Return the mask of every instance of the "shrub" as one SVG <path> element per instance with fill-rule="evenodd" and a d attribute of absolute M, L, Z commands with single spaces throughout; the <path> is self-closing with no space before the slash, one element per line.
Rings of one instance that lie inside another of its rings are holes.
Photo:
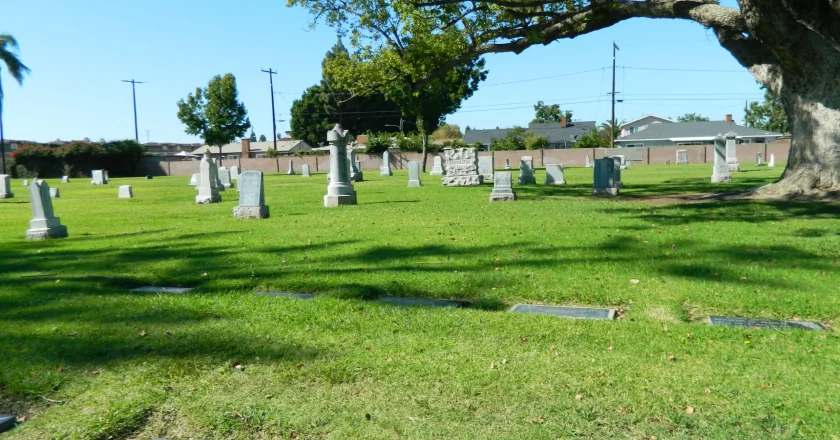
<path fill-rule="evenodd" d="M 548 148 L 549 144 L 549 137 L 541 135 L 537 135 L 532 132 L 527 132 L 524 140 L 525 148 L 528 150 L 537 150 L 544 149 Z"/>
<path fill-rule="evenodd" d="M 35 177 L 47 177 L 51 175 L 55 175 L 63 169 L 61 161 L 54 153 L 54 149 L 48 146 L 24 144 L 14 151 L 11 155 L 17 165 L 24 167 L 27 172 Z"/>
<path fill-rule="evenodd" d="M 388 133 L 368 133 L 368 139 L 365 145 L 365 153 L 369 154 L 380 155 L 392 147 L 394 142 L 392 134 Z"/>

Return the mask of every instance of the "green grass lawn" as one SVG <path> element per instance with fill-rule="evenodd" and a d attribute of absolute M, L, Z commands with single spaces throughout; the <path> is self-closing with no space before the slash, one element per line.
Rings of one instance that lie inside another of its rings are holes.
<path fill-rule="evenodd" d="M 196 205 L 188 177 L 113 179 L 109 186 L 93 186 L 83 178 L 68 184 L 47 180 L 62 191 L 54 206 L 70 238 L 37 242 L 23 239 L 31 214 L 27 189 L 13 181 L 16 198 L 0 201 L 0 411 L 28 417 L 25 422 L 0 438 L 167 439 L 374 439 L 739 438 L 838 438 L 840 428 L 840 340 L 833 331 L 840 313 L 840 204 L 741 201 L 668 204 L 661 197 L 755 187 L 775 180 L 784 169 L 746 166 L 726 186 L 708 184 L 712 165 L 634 167 L 622 173 L 625 188 L 617 199 L 591 199 L 592 169 L 569 168 L 565 187 L 517 187 L 519 202 L 489 204 L 490 187 L 444 188 L 436 177 L 423 176 L 423 188 L 408 188 L 405 170 L 388 179 L 366 170 L 366 181 L 356 184 L 359 206 L 324 209 L 325 176 L 265 176 L 269 220 L 234 220 L 232 212 L 239 194 L 228 189 L 218 205 Z M 621 313 L 616 321 L 583 321 L 503 312 L 518 302 L 613 307 Z M 830 332 L 778 331 L 708 326 L 710 314 L 820 321 Z M 474 303 L 467 309 L 399 307 L 371 301 L 381 295 L 465 299 Z M 146 285 L 195 287 L 188 295 L 135 294 L 127 290 Z M 313 301 L 254 295 L 257 290 L 319 293 Z M 135 199 L 116 199 L 119 184 L 133 184 Z"/>

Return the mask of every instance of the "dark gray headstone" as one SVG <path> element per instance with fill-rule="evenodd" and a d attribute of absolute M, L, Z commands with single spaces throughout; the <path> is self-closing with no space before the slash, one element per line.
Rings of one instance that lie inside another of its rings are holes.
<path fill-rule="evenodd" d="M 2 433 L 12 429 L 16 424 L 17 421 L 15 416 L 4 414 L 0 414 L 0 433 Z"/>
<path fill-rule="evenodd" d="M 424 298 L 390 297 L 386 296 L 379 299 L 379 302 L 393 305 L 406 306 L 438 307 L 466 307 L 470 305 L 470 303 L 466 301 L 450 300 L 428 299 Z"/>
<path fill-rule="evenodd" d="M 280 292 L 262 291 L 258 291 L 254 294 L 265 296 L 278 297 L 283 297 L 299 299 L 307 300 L 308 299 L 312 299 L 316 296 L 311 293 L 302 293 Z"/>
<path fill-rule="evenodd" d="M 265 206 L 263 183 L 263 175 L 261 172 L 253 171 L 247 171 L 240 174 L 239 181 L 240 191 L 239 206 Z"/>
<path fill-rule="evenodd" d="M 615 309 L 577 307 L 557 306 L 530 305 L 526 304 L 517 304 L 510 309 L 510 312 L 521 313 L 542 314 L 568 318 L 587 319 L 601 319 L 610 320 L 614 318 L 615 314 Z"/>
<path fill-rule="evenodd" d="M 821 324 L 815 322 L 801 321 L 788 321 L 771 319 L 755 318 L 734 317 L 714 316 L 709 316 L 710 325 L 733 326 L 751 328 L 756 328 L 780 330 L 789 329 L 818 330 L 826 330 Z"/>
<path fill-rule="evenodd" d="M 182 294 L 187 293 L 193 289 L 191 288 L 171 287 L 149 286 L 145 286 L 140 288 L 131 289 L 130 292 L 141 293 L 157 293 L 178 294 Z"/>

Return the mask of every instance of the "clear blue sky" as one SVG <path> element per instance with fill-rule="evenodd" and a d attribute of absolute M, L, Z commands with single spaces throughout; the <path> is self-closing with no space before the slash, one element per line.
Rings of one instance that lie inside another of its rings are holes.
<path fill-rule="evenodd" d="M 116 139 L 133 138 L 131 86 L 120 81 L 131 78 L 148 82 L 137 89 L 140 141 L 161 142 L 198 142 L 196 138 L 185 134 L 176 116 L 176 102 L 216 74 L 233 73 L 257 134 L 271 135 L 271 109 L 268 76 L 259 69 L 270 67 L 280 72 L 275 77 L 276 102 L 280 131 L 287 130 L 291 103 L 307 87 L 320 81 L 322 56 L 337 40 L 332 29 L 322 25 L 311 31 L 306 10 L 286 8 L 284 0 L 165 0 L 118 2 L 111 0 L 80 0 L 66 3 L 53 0 L 29 0 L 4 4 L 0 32 L 9 32 L 19 40 L 21 58 L 33 71 L 20 88 L 4 73 L 6 138 L 27 140 Z M 625 102 L 616 106 L 617 118 L 627 120 L 651 113 L 670 118 L 692 111 L 721 121 L 728 112 L 741 122 L 745 100 L 760 100 L 763 95 L 750 74 L 719 45 L 711 32 L 692 22 L 636 19 L 586 36 L 529 49 L 522 54 L 488 55 L 489 78 L 448 122 L 475 128 L 491 128 L 527 124 L 533 116 L 532 105 L 539 99 L 573 111 L 575 119 L 605 121 L 610 115 L 609 90 L 612 40 L 620 46 L 617 73 L 617 89 Z M 628 67 L 683 70 L 641 70 Z M 563 76 L 559 75 L 592 70 L 586 73 Z"/>

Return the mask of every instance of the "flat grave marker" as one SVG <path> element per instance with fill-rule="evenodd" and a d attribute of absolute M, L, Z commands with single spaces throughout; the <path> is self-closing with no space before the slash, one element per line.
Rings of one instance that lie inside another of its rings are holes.
<path fill-rule="evenodd" d="M 190 292 L 193 288 L 171 287 L 149 286 L 142 287 L 129 290 L 130 292 L 139 293 L 159 293 L 180 294 L 184 294 Z"/>
<path fill-rule="evenodd" d="M 299 293 L 285 292 L 263 291 L 258 291 L 254 293 L 261 296 L 282 297 L 298 299 L 305 300 L 314 299 L 315 294 L 309 293 Z"/>
<path fill-rule="evenodd" d="M 789 321 L 772 319 L 758 318 L 735 317 L 715 316 L 709 316 L 709 321 L 711 325 L 720 326 L 732 326 L 750 328 L 756 328 L 776 330 L 795 329 L 824 331 L 826 329 L 820 324 L 815 322 L 803 321 Z"/>
<path fill-rule="evenodd" d="M 396 297 L 384 296 L 379 298 L 378 302 L 393 305 L 415 307 L 419 306 L 422 307 L 467 307 L 471 304 L 467 301 L 453 300 L 429 299 L 424 298 Z"/>
<path fill-rule="evenodd" d="M 580 319 L 589 319 L 612 320 L 615 316 L 615 309 L 597 308 L 558 306 L 532 305 L 526 304 L 517 304 L 508 311 L 515 313 L 523 313 L 548 315 L 560 317 Z"/>

